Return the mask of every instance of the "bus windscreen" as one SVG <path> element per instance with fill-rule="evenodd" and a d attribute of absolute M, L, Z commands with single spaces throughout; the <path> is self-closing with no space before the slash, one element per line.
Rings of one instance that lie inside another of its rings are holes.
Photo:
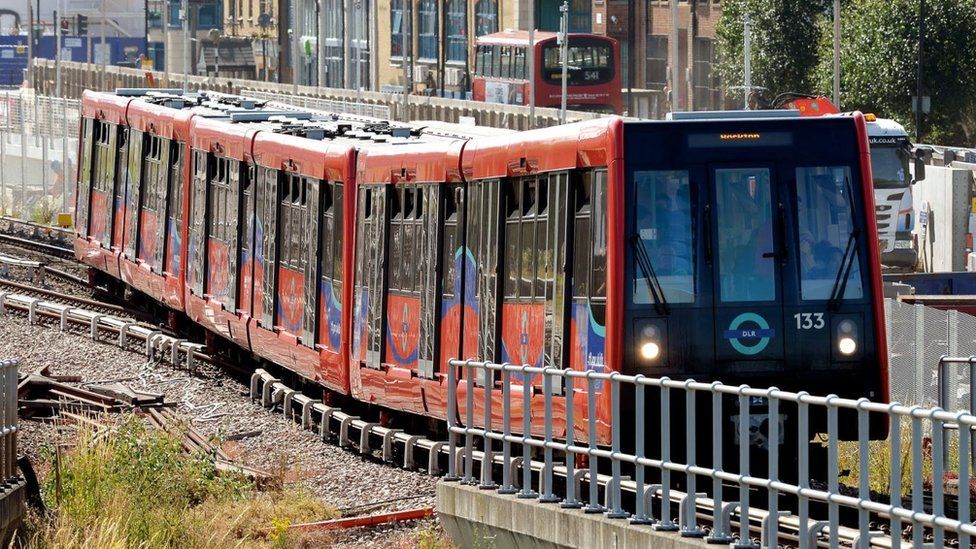
<path fill-rule="evenodd" d="M 567 69 L 567 85 L 585 85 L 606 83 L 613 79 L 614 73 L 613 49 L 611 45 L 599 42 L 590 44 L 571 44 L 567 49 L 568 64 Z M 562 66 L 560 58 L 560 46 L 554 43 L 543 48 L 543 78 L 550 84 L 561 84 L 562 72 Z"/>

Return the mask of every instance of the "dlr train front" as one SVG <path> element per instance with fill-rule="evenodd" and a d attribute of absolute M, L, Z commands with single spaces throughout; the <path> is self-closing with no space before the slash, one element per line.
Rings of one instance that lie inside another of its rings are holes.
<path fill-rule="evenodd" d="M 625 215 L 624 352 L 628 373 L 765 387 L 887 402 L 888 375 L 880 269 L 865 121 L 860 114 L 799 119 L 783 112 L 755 113 L 690 113 L 678 120 L 625 123 Z"/>

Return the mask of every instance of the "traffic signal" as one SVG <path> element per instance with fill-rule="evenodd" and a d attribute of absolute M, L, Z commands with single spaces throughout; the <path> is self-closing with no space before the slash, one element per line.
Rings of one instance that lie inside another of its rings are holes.
<path fill-rule="evenodd" d="M 87 36 L 88 30 L 88 17 L 81 14 L 76 14 L 76 27 L 78 36 Z"/>

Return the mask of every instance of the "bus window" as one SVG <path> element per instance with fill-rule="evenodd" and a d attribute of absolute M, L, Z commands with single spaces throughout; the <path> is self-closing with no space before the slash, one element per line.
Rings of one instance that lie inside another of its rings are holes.
<path fill-rule="evenodd" d="M 514 57 L 513 62 L 513 69 L 512 78 L 519 80 L 526 80 L 526 48 L 520 46 L 513 48 Z"/>
<path fill-rule="evenodd" d="M 796 169 L 798 234 L 799 238 L 801 285 L 801 300 L 825 300 L 830 298 L 839 273 L 842 277 L 843 257 L 854 227 L 848 188 L 850 170 L 847 166 L 800 168 Z M 851 250 L 853 257 L 843 297 L 847 299 L 857 299 L 863 297 L 863 293 L 857 248 Z"/>
<path fill-rule="evenodd" d="M 773 206 L 770 189 L 770 174 L 767 168 L 748 168 L 744 169 L 715 169 L 718 259 L 718 273 L 720 288 L 720 299 L 724 302 L 752 302 L 774 300 L 776 295 L 775 272 L 775 258 L 768 254 L 774 250 L 773 235 Z"/>
<path fill-rule="evenodd" d="M 487 46 L 477 46 L 475 74 L 479 76 L 485 76 L 485 71 L 486 54 Z"/>
<path fill-rule="evenodd" d="M 503 78 L 512 78 L 511 69 L 511 48 L 503 45 L 500 49 L 500 72 L 499 76 Z"/>
<path fill-rule="evenodd" d="M 501 72 L 500 65 L 501 57 L 501 46 L 494 45 L 496 46 L 491 46 L 491 69 L 490 76 L 495 77 L 499 77 Z"/>
<path fill-rule="evenodd" d="M 695 301 L 695 269 L 689 175 L 688 171 L 641 171 L 635 173 L 636 236 L 646 251 L 667 301 L 673 303 L 691 303 Z M 634 303 L 639 304 L 654 303 L 649 290 L 651 282 L 643 279 L 644 275 L 636 269 L 634 284 Z"/>
<path fill-rule="evenodd" d="M 614 69 L 613 50 L 611 45 L 601 40 L 586 40 L 586 43 L 572 44 L 567 48 L 567 84 L 572 85 L 584 85 L 605 83 L 611 81 L 614 76 Z M 559 46 L 553 43 L 543 48 L 543 67 L 542 76 L 550 84 L 561 84 L 562 70 Z"/>

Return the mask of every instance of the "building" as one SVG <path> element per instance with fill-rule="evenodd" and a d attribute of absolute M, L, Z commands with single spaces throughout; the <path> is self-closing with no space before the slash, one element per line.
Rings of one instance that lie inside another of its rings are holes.
<path fill-rule="evenodd" d="M 400 92 L 409 78 L 413 92 L 464 97 L 469 87 L 470 56 L 477 36 L 508 29 L 528 30 L 530 4 L 534 6 L 535 25 L 538 30 L 559 31 L 561 0 L 424 0 L 276 0 L 286 33 L 279 33 L 282 81 L 291 82 L 291 50 L 295 51 L 298 84 Z M 634 90 L 630 112 L 645 116 L 661 116 L 670 109 L 671 47 L 678 52 L 677 109 L 723 109 L 725 101 L 717 74 L 716 28 L 721 12 L 721 0 L 678 0 L 678 42 L 671 44 L 671 0 L 567 0 L 569 32 L 589 32 L 608 35 L 620 41 L 622 79 L 624 87 Z M 227 2 L 269 2 L 273 0 L 223 0 Z"/>

